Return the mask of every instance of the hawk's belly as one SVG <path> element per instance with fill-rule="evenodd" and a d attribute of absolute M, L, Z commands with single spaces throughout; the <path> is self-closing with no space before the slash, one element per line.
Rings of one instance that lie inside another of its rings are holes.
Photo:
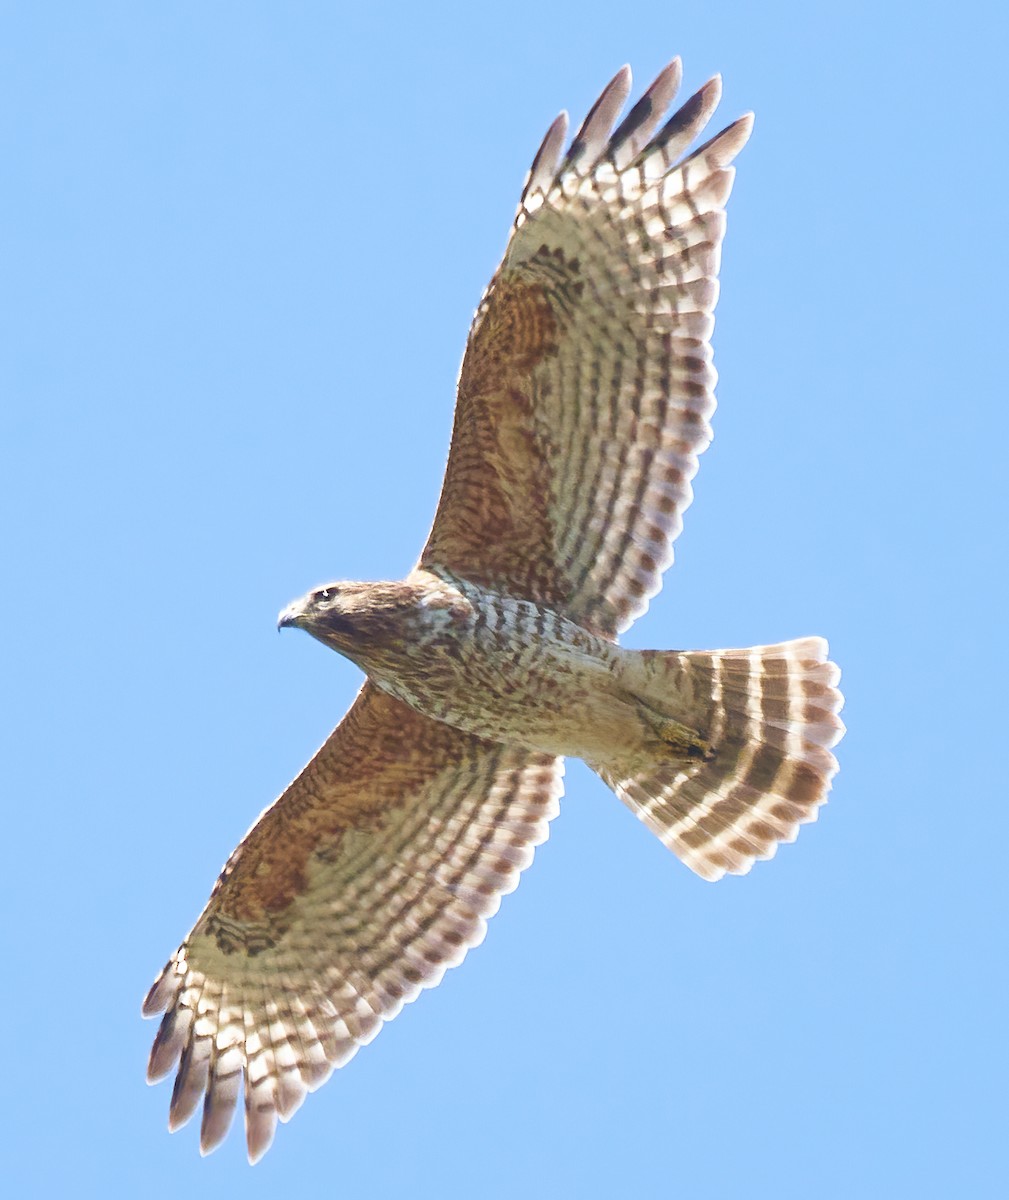
<path fill-rule="evenodd" d="M 460 594 L 465 603 L 449 614 L 445 608 L 432 610 L 430 626 L 419 637 L 405 638 L 395 653 L 386 653 L 379 668 L 364 664 L 377 685 L 428 716 L 490 740 L 526 746 L 536 750 L 591 759 L 605 758 L 607 749 L 626 746 L 642 736 L 642 719 L 630 695 L 621 686 L 623 651 L 555 613 L 527 601 L 493 595 L 462 584 Z"/>

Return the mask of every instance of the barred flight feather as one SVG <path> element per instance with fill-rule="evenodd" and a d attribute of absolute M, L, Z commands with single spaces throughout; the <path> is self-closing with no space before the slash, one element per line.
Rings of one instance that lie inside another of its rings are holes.
<path fill-rule="evenodd" d="M 626 67 L 608 85 L 562 157 L 563 120 L 552 124 L 526 181 L 506 254 L 477 311 L 461 373 L 453 439 L 441 501 L 421 565 L 560 609 L 590 629 L 614 637 L 646 609 L 672 559 L 670 545 L 681 529 L 700 455 L 710 442 L 716 376 L 709 352 L 726 203 L 733 181 L 732 161 L 748 138 L 753 118 L 744 117 L 689 154 L 719 101 L 720 79 L 712 79 L 659 129 L 659 123 L 680 82 L 680 64 L 674 59 L 611 135 L 610 131 L 630 88 Z"/>

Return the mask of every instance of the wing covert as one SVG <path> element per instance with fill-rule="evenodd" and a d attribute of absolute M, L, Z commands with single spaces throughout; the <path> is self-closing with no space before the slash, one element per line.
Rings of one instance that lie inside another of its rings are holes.
<path fill-rule="evenodd" d="M 197 924 L 153 984 L 144 1005 L 144 1015 L 165 1014 L 152 1049 L 148 1077 L 153 1082 L 177 1068 L 169 1121 L 172 1130 L 187 1122 L 202 1100 L 201 1152 L 207 1153 L 224 1139 L 243 1090 L 249 1160 L 259 1159 L 272 1142 L 277 1119 L 286 1121 L 304 1100 L 425 987 L 431 987 L 484 936 L 485 925 L 547 834 L 548 822 L 558 809 L 562 769 L 558 760 L 481 740 L 428 719 L 366 682 L 351 710 L 303 772 L 255 824 L 228 861 Z"/>
<path fill-rule="evenodd" d="M 438 510 L 420 564 L 543 603 L 610 637 L 627 628 L 657 591 L 692 495 L 691 480 L 711 434 L 715 379 L 710 341 L 732 160 L 748 139 L 752 118 L 744 117 L 686 156 L 720 99 L 720 82 L 716 76 L 655 132 L 680 80 L 678 59 L 665 69 L 614 132 L 609 133 L 631 84 L 625 67 L 605 90 L 564 155 L 565 120 L 554 122 L 530 169 L 505 256 L 476 313 L 460 374 L 452 444 Z"/>

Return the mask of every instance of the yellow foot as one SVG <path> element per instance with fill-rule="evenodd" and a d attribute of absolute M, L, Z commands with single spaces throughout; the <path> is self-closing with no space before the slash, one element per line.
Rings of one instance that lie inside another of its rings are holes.
<path fill-rule="evenodd" d="M 656 733 L 663 744 L 671 748 L 680 756 L 685 758 L 710 760 L 714 755 L 714 749 L 700 733 L 670 718 L 663 717 L 657 714 L 650 713 Z"/>

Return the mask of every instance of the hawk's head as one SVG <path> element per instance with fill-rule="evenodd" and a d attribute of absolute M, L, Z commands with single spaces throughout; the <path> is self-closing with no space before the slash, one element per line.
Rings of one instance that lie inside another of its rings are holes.
<path fill-rule="evenodd" d="M 368 598 L 372 585 L 359 583 L 337 582 L 316 588 L 287 606 L 278 616 L 278 630 L 292 626 L 302 628 L 323 642 L 344 653 L 356 645 L 365 633 L 373 607 Z"/>
<path fill-rule="evenodd" d="M 284 609 L 278 617 L 278 629 L 290 626 L 302 628 L 330 647 L 357 662 L 366 670 L 378 664 L 373 660 L 389 647 L 402 646 L 405 641 L 417 641 L 419 618 L 426 616 L 423 604 L 424 589 L 416 583 L 398 582 L 369 583 L 342 581 L 316 588 Z"/>

